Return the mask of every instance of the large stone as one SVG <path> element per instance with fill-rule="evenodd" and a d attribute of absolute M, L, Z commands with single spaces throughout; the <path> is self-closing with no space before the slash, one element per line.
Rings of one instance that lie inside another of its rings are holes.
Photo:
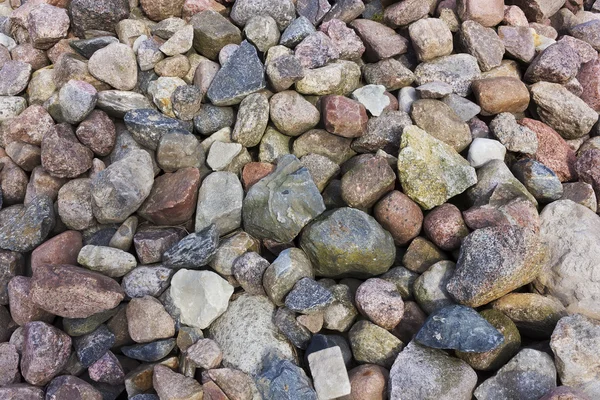
<path fill-rule="evenodd" d="M 473 307 L 478 307 L 498 298 L 517 288 L 531 282 L 537 276 L 543 265 L 546 256 L 537 234 L 527 229 L 514 226 L 501 226 L 475 230 L 463 240 L 456 268 L 456 272 L 447 285 L 448 292 L 460 303 Z"/>
<path fill-rule="evenodd" d="M 37 267 L 33 273 L 30 293 L 32 301 L 45 310 L 53 314 L 68 318 L 85 318 L 97 313 L 114 308 L 123 300 L 124 294 L 118 283 L 111 278 L 82 268 L 68 265 L 53 265 L 45 264 Z"/>
<path fill-rule="evenodd" d="M 125 91 L 131 90 L 136 86 L 138 74 L 137 73 L 137 66 L 136 57 L 131 47 L 120 43 L 113 43 L 95 52 L 90 59 L 88 64 L 89 72 L 97 79 L 108 84 L 116 89 Z"/>
<path fill-rule="evenodd" d="M 41 150 L 41 163 L 44 169 L 51 175 L 58 178 L 74 178 L 90 169 L 92 165 L 93 154 L 91 150 L 79 142 L 72 128 L 69 124 L 59 124 L 45 135 L 42 141 Z"/>
<path fill-rule="evenodd" d="M 173 277 L 171 281 L 170 294 L 175 307 L 179 309 L 181 323 L 186 325 L 203 329 L 208 327 L 220 316 L 227 310 L 229 303 L 229 299 L 233 293 L 233 287 L 226 281 L 214 272 L 208 271 L 197 271 L 181 269 Z"/>
<path fill-rule="evenodd" d="M 187 377 L 181 374 L 172 371 L 168 366 L 158 365 L 154 369 L 152 378 L 153 386 L 161 399 L 168 400 L 177 400 L 181 399 L 192 400 L 202 400 L 204 397 L 202 387 L 199 382 L 192 377 Z"/>
<path fill-rule="evenodd" d="M 477 382 L 477 374 L 468 364 L 463 361 L 448 355 L 441 350 L 427 348 L 412 341 L 397 357 L 391 369 L 389 382 L 390 390 L 390 398 L 395 399 L 405 398 L 412 399 L 461 400 L 471 400 L 473 391 Z"/>
<path fill-rule="evenodd" d="M 467 124 L 461 120 L 457 114 L 447 105 L 441 101 L 432 99 L 416 100 L 412 105 L 411 116 L 417 126 L 422 129 L 435 138 L 451 146 L 458 152 L 460 152 L 469 146 L 472 140 L 470 130 Z"/>
<path fill-rule="evenodd" d="M 474 392 L 475 397 L 479 400 L 496 400 L 503 399 L 536 400 L 550 391 L 556 386 L 556 370 L 552 358 L 546 353 L 536 350 L 526 348 L 522 350 L 497 372 L 497 374 L 483 382 Z"/>
<path fill-rule="evenodd" d="M 308 171 L 295 156 L 287 155 L 280 158 L 275 171 L 252 186 L 244 201 L 243 208 L 244 228 L 252 235 L 258 238 L 272 239 L 281 242 L 287 242 L 293 240 L 299 233 L 302 228 L 326 209 L 322 198 Z"/>
<path fill-rule="evenodd" d="M 84 37 L 85 31 L 92 30 L 97 30 L 111 32 L 115 32 L 116 24 L 121 20 L 128 18 L 130 12 L 129 3 L 125 0 L 74 0 L 69 3 L 69 13 L 71 17 L 72 27 L 75 34 L 79 37 Z"/>
<path fill-rule="evenodd" d="M 231 172 L 218 171 L 214 172 L 204 179 L 199 190 L 195 223 L 195 230 L 199 231 L 215 223 L 219 236 L 224 235 L 240 227 L 242 219 L 242 205 L 244 193 L 242 186 L 237 176 Z"/>
<path fill-rule="evenodd" d="M 44 322 L 37 321 L 28 323 L 24 328 L 24 333 L 21 366 L 21 371 L 24 378 L 28 383 L 35 385 L 44 385 L 61 372 L 68 360 L 71 349 L 71 338 L 63 332 L 52 326 Z"/>
<path fill-rule="evenodd" d="M 553 128 L 566 139 L 576 139 L 588 134 L 598 119 L 598 113 L 591 108 L 581 99 L 573 94 L 563 86 L 557 83 L 543 82 L 538 82 L 531 87 L 532 98 L 537 106 L 537 111 L 541 120 Z"/>
<path fill-rule="evenodd" d="M 10 210 L 10 212 L 5 211 L 0 214 L 2 223 L 0 225 L 0 249 L 9 250 L 19 252 L 28 252 L 32 250 L 42 243 L 46 238 L 55 225 L 55 214 L 52 200 L 48 196 L 41 195 L 34 198 L 29 205 L 25 207 L 20 205 L 4 210 Z"/>
<path fill-rule="evenodd" d="M 600 260 L 600 217 L 588 208 L 568 200 L 559 200 L 546 206 L 540 216 L 540 239 L 548 248 L 549 261 L 543 267 L 535 282 L 535 286 L 543 293 L 549 294 L 559 299 L 565 306 L 570 313 L 580 313 L 595 318 L 600 318 L 600 307 L 598 303 L 600 292 L 596 275 L 594 271 Z"/>
<path fill-rule="evenodd" d="M 450 198 L 462 193 L 477 182 L 477 177 L 474 168 L 451 147 L 443 142 L 435 138 L 416 126 L 405 127 L 400 144 L 401 149 L 398 159 L 398 166 L 399 176 L 404 192 L 412 199 L 425 209 L 430 209 L 444 203 Z"/>
<path fill-rule="evenodd" d="M 266 82 L 264 74 L 264 67 L 258 56 L 256 48 L 245 40 L 217 73 L 214 78 L 207 92 L 207 96 L 214 105 L 221 106 L 225 106 L 239 104 L 246 96 L 262 89 L 266 86 Z"/>
<path fill-rule="evenodd" d="M 137 266 L 137 262 L 134 256 L 122 250 L 110 247 L 87 245 L 82 248 L 77 258 L 77 262 L 81 265 L 93 271 L 99 272 L 110 277 L 120 277 L 126 274 L 132 270 Z"/>
<path fill-rule="evenodd" d="M 271 16 L 276 21 L 279 28 L 281 30 L 285 29 L 295 17 L 295 7 L 292 0 L 284 0 L 276 2 L 273 2 L 269 0 L 238 0 L 234 5 L 231 11 L 231 19 L 237 24 L 241 26 L 245 26 L 249 19 L 257 15 L 262 15 L 266 14 Z"/>
<path fill-rule="evenodd" d="M 312 261 L 317 276 L 333 277 L 354 276 L 368 277 L 386 272 L 392 264 L 396 253 L 393 239 L 390 233 L 384 230 L 374 218 L 359 210 L 351 208 L 341 208 L 331 212 L 327 213 L 313 222 L 303 232 L 300 243 L 301 247 Z"/>
<path fill-rule="evenodd" d="M 317 400 L 317 396 L 304 370 L 288 360 L 280 359 L 273 353 L 267 356 L 263 363 L 263 371 L 257 376 L 256 383 L 258 388 L 265 400 L 293 400 L 297 397 L 307 400 Z"/>
<path fill-rule="evenodd" d="M 185 268 L 196 269 L 206 265 L 216 252 L 219 239 L 219 233 L 214 224 L 188 235 L 172 246 L 168 250 L 163 253 L 162 258 L 164 265 L 174 269 Z"/>
<path fill-rule="evenodd" d="M 230 304 L 226 312 L 209 327 L 208 335 L 218 343 L 223 352 L 223 366 L 231 368 L 237 368 L 249 374 L 258 374 L 262 369 L 265 357 L 270 350 L 274 350 L 280 352 L 283 359 L 295 361 L 295 357 L 293 347 L 282 335 L 273 322 L 273 317 L 275 313 L 275 306 L 264 296 L 243 294 Z"/>
<path fill-rule="evenodd" d="M 315 388 L 318 398 L 323 399 L 334 399 L 351 394 L 351 387 L 340 348 L 338 346 L 334 346 L 309 354 L 308 359 L 311 374 L 314 380 Z"/>
<path fill-rule="evenodd" d="M 468 54 L 455 54 L 437 58 L 429 62 L 422 63 L 415 68 L 416 83 L 420 85 L 436 81 L 448 83 L 452 86 L 455 93 L 461 96 L 465 96 L 469 94 L 471 90 L 471 83 L 475 80 L 480 78 L 481 72 L 476 58 Z"/>
<path fill-rule="evenodd" d="M 156 150 L 161 138 L 167 134 L 177 130 L 181 130 L 183 127 L 182 123 L 176 119 L 167 117 L 163 114 L 153 109 L 137 109 L 129 111 L 124 115 L 123 119 L 128 130 L 132 136 L 139 144 L 152 150 Z"/>
<path fill-rule="evenodd" d="M 190 23 L 193 27 L 194 33 L 193 48 L 200 54 L 212 60 L 217 60 L 220 50 L 225 46 L 229 44 L 240 44 L 242 39 L 240 30 L 227 19 L 218 13 L 212 10 L 206 10 L 197 14 L 191 19 Z"/>
<path fill-rule="evenodd" d="M 92 179 L 92 204 L 94 215 L 99 223 L 109 223 L 122 222 L 139 208 L 150 193 L 154 180 L 154 176 L 151 156 L 145 150 L 132 150 L 126 156 L 95 175 Z"/>

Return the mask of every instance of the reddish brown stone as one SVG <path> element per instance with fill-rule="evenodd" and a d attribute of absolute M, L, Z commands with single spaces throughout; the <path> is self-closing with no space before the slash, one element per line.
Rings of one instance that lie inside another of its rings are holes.
<path fill-rule="evenodd" d="M 403 193 L 399 191 L 392 191 L 380 200 L 375 206 L 374 211 L 374 215 L 377 221 L 387 230 L 391 233 L 396 243 L 401 246 L 405 245 L 411 240 L 419 235 L 423 222 L 423 214 L 421 209 L 416 203 Z"/>
<path fill-rule="evenodd" d="M 93 110 L 79 125 L 76 131 L 77 138 L 97 155 L 102 156 L 108 155 L 112 150 L 115 144 L 116 138 L 116 132 L 115 125 L 105 112 L 100 110 Z"/>
<path fill-rule="evenodd" d="M 366 50 L 365 54 L 368 62 L 376 62 L 382 59 L 390 58 L 400 54 L 406 53 L 408 46 L 408 40 L 395 32 L 392 28 L 378 22 L 367 19 L 356 19 L 349 24 L 357 33 L 364 43 Z"/>
<path fill-rule="evenodd" d="M 5 150 L 11 159 L 21 168 L 26 171 L 32 171 L 33 169 L 41 164 L 41 150 L 39 147 L 23 142 L 12 142 L 6 146 Z"/>
<path fill-rule="evenodd" d="M 64 264 L 73 265 L 77 264 L 77 257 L 83 245 L 81 232 L 70 230 L 58 235 L 48 240 L 36 248 L 31 255 L 31 267 L 34 273 L 38 266 L 45 264 Z"/>
<path fill-rule="evenodd" d="M 257 182 L 274 171 L 275 167 L 273 164 L 261 162 L 250 162 L 244 166 L 242 171 L 241 178 L 245 191 L 247 191 Z"/>
<path fill-rule="evenodd" d="M 88 372 L 91 379 L 96 382 L 107 383 L 110 385 L 118 385 L 123 383 L 124 379 L 124 371 L 118 359 L 112 352 L 108 351 L 108 352 L 88 368 Z"/>
<path fill-rule="evenodd" d="M 219 13 L 225 16 L 228 11 L 228 9 L 214 0 L 185 0 L 182 7 L 182 18 L 187 21 L 188 21 L 196 14 L 206 10 L 211 10 Z"/>
<path fill-rule="evenodd" d="M 10 53 L 13 60 L 29 63 L 34 71 L 42 68 L 50 64 L 50 62 L 44 50 L 34 48 L 30 43 L 24 43 L 15 47 Z"/>
<path fill-rule="evenodd" d="M 173 16 L 180 17 L 182 12 L 182 7 L 184 3 L 184 0 L 140 0 L 140 5 L 145 14 L 151 19 L 155 21 L 160 21 Z"/>
<path fill-rule="evenodd" d="M 576 155 L 572 148 L 568 144 L 554 129 L 540 121 L 535 120 L 528 118 L 524 118 L 518 122 L 524 126 L 535 132 L 538 142 L 538 149 L 534 157 L 535 159 L 554 171 L 561 182 L 571 181 L 576 177 L 575 168 Z"/>
<path fill-rule="evenodd" d="M 44 385 L 61 372 L 68 360 L 71 350 L 71 339 L 67 334 L 44 322 L 36 321 L 28 323 L 24 327 L 24 338 L 21 365 L 21 371 L 24 378 L 27 382 L 33 385 Z"/>
<path fill-rule="evenodd" d="M 396 111 L 399 110 L 399 103 L 397 97 L 392 94 L 391 93 L 386 91 L 385 93 L 384 91 L 384 95 L 390 99 L 390 101 L 389 105 L 384 108 L 384 112 L 388 110 L 392 111 Z"/>
<path fill-rule="evenodd" d="M 486 27 L 492 27 L 500 23 L 504 17 L 504 0 L 457 0 L 457 10 L 461 20 L 463 21 L 468 20 L 473 20 Z"/>
<path fill-rule="evenodd" d="M 566 386 L 558 386 L 549 392 L 538 400 L 593 400 L 581 391 L 577 389 Z"/>
<path fill-rule="evenodd" d="M 175 225 L 183 223 L 191 218 L 195 210 L 198 194 L 198 190 L 200 182 L 200 174 L 197 168 L 189 168 L 179 170 L 173 173 L 167 173 L 155 179 L 152 189 L 148 197 L 138 211 L 139 215 L 157 225 Z"/>
<path fill-rule="evenodd" d="M 577 78 L 583 88 L 583 92 L 580 97 L 592 108 L 596 111 L 600 111 L 600 58 L 596 58 L 596 59 L 582 65 Z"/>
<path fill-rule="evenodd" d="M 181 374 L 174 372 L 168 367 L 161 365 L 155 365 L 153 373 L 153 386 L 161 399 L 178 399 L 199 400 L 203 400 L 203 392 L 202 387 L 198 381 L 193 378 L 187 377 Z"/>
<path fill-rule="evenodd" d="M 13 385 L 8 385 L 0 388 L 0 398 L 7 400 L 44 400 L 44 391 L 40 388 L 26 384 L 15 384 Z"/>
<path fill-rule="evenodd" d="M 92 164 L 93 155 L 92 151 L 80 143 L 74 133 L 71 126 L 67 124 L 59 124 L 45 135 L 42 141 L 41 150 L 42 165 L 47 172 L 54 176 L 61 178 L 74 178 L 90 169 Z"/>
<path fill-rule="evenodd" d="M 90 384 L 80 378 L 70 375 L 62 375 L 52 380 L 47 388 L 46 395 L 46 400 L 102 400 L 103 398 L 101 393 Z"/>
<path fill-rule="evenodd" d="M 19 275 L 23 275 L 25 272 L 24 258 L 22 254 L 17 252 L 6 250 L 0 250 L 0 305 L 8 305 L 8 284 L 13 277 Z"/>
<path fill-rule="evenodd" d="M 394 184 L 396 179 L 396 175 L 385 159 L 378 157 L 372 157 L 357 164 L 342 176 L 342 198 L 349 206 L 357 208 L 367 208 L 371 207 L 384 195 L 388 192 L 394 189 Z"/>
<path fill-rule="evenodd" d="M 449 203 L 446 203 L 433 209 L 424 219 L 424 230 L 428 238 L 441 249 L 450 251 L 459 248 L 463 238 L 469 234 L 469 230 L 465 224 L 460 210 L 455 206 Z"/>
<path fill-rule="evenodd" d="M 134 236 L 134 246 L 140 263 L 145 264 L 155 263 L 160 261 L 163 253 L 185 236 L 185 232 L 183 229 L 169 228 L 150 228 L 148 229 L 140 229 Z"/>
<path fill-rule="evenodd" d="M 8 343 L 0 343 L 0 386 L 6 385 L 19 382 L 19 354 L 15 345 Z"/>
<path fill-rule="evenodd" d="M 321 102 L 324 124 L 327 131 L 336 135 L 348 138 L 353 138 L 362 136 L 366 130 L 368 119 L 366 108 L 360 103 L 344 96 L 336 95 L 329 95 L 322 99 Z"/>
<path fill-rule="evenodd" d="M 208 381 L 203 384 L 204 400 L 230 400 L 221 389 L 212 381 Z"/>
<path fill-rule="evenodd" d="M 539 215 L 536 207 L 530 201 L 518 198 L 498 207 L 488 205 L 473 207 L 463 212 L 463 217 L 466 224 L 471 230 L 504 225 L 514 225 L 528 228 L 534 231 L 539 231 Z"/>
<path fill-rule="evenodd" d="M 46 51 L 47 56 L 52 64 L 56 64 L 61 56 L 65 54 L 78 55 L 78 54 L 69 44 L 72 40 L 76 40 L 76 37 L 71 39 L 63 39 L 59 40 L 56 44 Z M 90 75 L 89 76 L 90 78 L 94 78 Z"/>
<path fill-rule="evenodd" d="M 45 264 L 37 267 L 33 274 L 30 294 L 33 301 L 48 312 L 67 318 L 85 318 L 97 313 L 114 308 L 122 301 L 125 296 L 119 284 L 113 279 L 98 273 L 70 265 L 51 265 Z"/>
<path fill-rule="evenodd" d="M 472 85 L 472 89 L 483 113 L 490 115 L 496 114 L 504 112 L 516 113 L 525 111 L 529 105 L 530 95 L 526 86 L 520 79 L 509 77 L 495 77 L 491 78 L 475 80 Z"/>
<path fill-rule="evenodd" d="M 7 156 L 5 156 L 0 158 L 0 187 L 2 191 L 2 197 L 4 206 L 22 203 L 25 199 L 28 181 L 27 174 Z"/>
<path fill-rule="evenodd" d="M 46 4 L 41 4 L 36 7 L 29 13 L 28 20 L 29 35 L 32 43 L 36 48 L 45 50 L 51 47 L 62 38 L 66 38 L 69 28 L 70 22 L 69 17 L 65 9 Z"/>
<path fill-rule="evenodd" d="M 370 278 L 360 285 L 356 291 L 355 299 L 358 310 L 373 322 L 387 330 L 391 330 L 401 321 L 404 311 L 404 304 L 395 284 L 379 278 Z"/>
<path fill-rule="evenodd" d="M 427 316 L 414 301 L 408 301 L 404 303 L 404 314 L 401 321 L 391 332 L 404 343 L 409 343 L 424 324 Z"/>
<path fill-rule="evenodd" d="M 348 372 L 351 386 L 351 394 L 344 397 L 344 400 L 384 400 L 387 396 L 387 381 L 389 374 L 387 370 L 379 365 L 369 364 L 365 364 L 354 368 Z"/>
<path fill-rule="evenodd" d="M 49 323 L 52 323 L 55 316 L 38 307 L 35 303 L 31 301 L 30 291 L 31 285 L 31 278 L 23 276 L 15 276 L 10 282 L 8 286 L 8 291 L 10 303 L 10 310 L 12 318 L 18 325 L 22 326 L 33 321 L 41 321 Z"/>
<path fill-rule="evenodd" d="M 209 369 L 217 368 L 222 360 L 223 354 L 217 342 L 210 339 L 201 339 L 187 349 L 186 353 L 186 357 L 198 367 L 208 370 Z"/>
<path fill-rule="evenodd" d="M 41 166 L 37 166 L 32 172 L 30 180 L 28 184 L 25 199 L 25 205 L 29 204 L 36 196 L 45 195 L 54 201 L 57 199 L 59 190 L 67 181 L 66 179 L 52 176 Z"/>

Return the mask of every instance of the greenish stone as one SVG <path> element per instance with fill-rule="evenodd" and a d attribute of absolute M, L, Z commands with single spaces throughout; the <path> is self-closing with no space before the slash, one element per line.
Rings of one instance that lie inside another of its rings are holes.
<path fill-rule="evenodd" d="M 325 214 L 308 225 L 301 236 L 300 245 L 312 262 L 315 269 L 315 275 L 325 277 L 343 277 L 348 276 L 364 278 L 381 274 L 387 271 L 395 261 L 396 249 L 391 234 L 382 228 L 376 220 L 364 212 L 353 208 L 340 208 Z"/>
<path fill-rule="evenodd" d="M 415 281 L 419 275 L 416 273 L 402 266 L 392 268 L 380 277 L 385 280 L 395 284 L 397 289 L 401 296 L 404 301 L 413 297 L 413 285 Z"/>
<path fill-rule="evenodd" d="M 389 369 L 404 346 L 402 342 L 388 331 L 368 321 L 363 320 L 356 323 L 349 332 L 349 339 L 355 360 L 361 363 L 377 364 Z"/>
<path fill-rule="evenodd" d="M 504 337 L 504 341 L 495 349 L 490 351 L 478 353 L 456 351 L 456 356 L 465 361 L 472 367 L 477 370 L 489 371 L 498 369 L 508 362 L 519 350 L 521 343 L 521 336 L 516 326 L 511 319 L 501 312 L 493 309 L 488 309 L 480 312 L 480 315 L 499 331 Z"/>
<path fill-rule="evenodd" d="M 311 263 L 303 251 L 297 248 L 291 248 L 282 251 L 276 259 L 265 271 L 263 277 L 263 285 L 266 292 L 270 299 L 278 306 L 283 306 L 285 297 L 299 280 L 306 277 L 314 278 L 314 276 Z"/>
<path fill-rule="evenodd" d="M 463 192 L 477 183 L 477 176 L 474 168 L 450 146 L 435 138 L 416 126 L 409 126 L 404 129 L 400 145 L 401 149 L 398 158 L 398 172 L 403 191 L 423 208 L 428 210 L 444 203 L 449 199 Z"/>
<path fill-rule="evenodd" d="M 440 309 L 450 305 L 455 304 L 452 298 L 448 293 L 445 286 L 454 273 L 455 269 L 455 263 L 448 261 L 440 261 L 433 265 L 415 280 L 413 288 L 415 300 L 426 313 L 430 314 Z"/>
<path fill-rule="evenodd" d="M 68 335 L 73 337 L 85 335 L 91 333 L 97 328 L 116 314 L 119 309 L 119 307 L 98 313 L 86 318 L 63 318 L 63 329 Z"/>
<path fill-rule="evenodd" d="M 261 140 L 259 147 L 259 159 L 261 162 L 274 163 L 279 157 L 290 153 L 290 145 L 291 137 L 284 135 L 272 127 L 267 127 L 267 128 Z"/>

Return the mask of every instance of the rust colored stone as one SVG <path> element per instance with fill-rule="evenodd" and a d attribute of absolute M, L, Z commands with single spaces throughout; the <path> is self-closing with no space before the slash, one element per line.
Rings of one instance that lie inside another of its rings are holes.
<path fill-rule="evenodd" d="M 41 321 L 51 323 L 55 316 L 40 308 L 38 305 L 31 301 L 30 291 L 31 285 L 31 278 L 23 276 L 15 276 L 10 282 L 8 286 L 8 291 L 10 303 L 10 310 L 12 318 L 18 325 L 22 326 L 33 321 Z"/>
<path fill-rule="evenodd" d="M 259 162 L 250 162 L 244 166 L 241 176 L 242 183 L 246 192 L 256 183 L 260 180 L 274 171 L 275 165 L 269 163 Z"/>
<path fill-rule="evenodd" d="M 48 240 L 36 248 L 31 255 L 31 267 L 34 272 L 38 266 L 45 264 L 64 264 L 73 265 L 77 264 L 77 257 L 83 245 L 81 232 L 70 230 L 58 235 Z"/>
<path fill-rule="evenodd" d="M 392 191 L 380 200 L 375 206 L 374 211 L 374 215 L 377 221 L 387 230 L 392 234 L 396 244 L 403 246 L 419 234 L 423 223 L 423 212 L 417 204 L 402 192 L 398 191 Z"/>
<path fill-rule="evenodd" d="M 329 95 L 321 100 L 321 105 L 325 127 L 328 132 L 347 138 L 353 138 L 362 136 L 366 130 L 368 119 L 366 108 L 360 103 L 344 96 L 336 95 Z"/>
<path fill-rule="evenodd" d="M 516 78 L 506 77 L 496 77 L 492 78 L 482 79 L 473 82 L 472 87 L 474 94 L 484 114 L 491 115 L 505 112 L 516 113 L 525 111 L 529 105 L 530 95 L 526 85 L 520 80 Z"/>

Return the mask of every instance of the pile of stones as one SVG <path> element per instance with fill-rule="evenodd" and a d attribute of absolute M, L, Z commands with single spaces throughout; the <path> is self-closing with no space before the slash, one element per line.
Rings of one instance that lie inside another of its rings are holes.
<path fill-rule="evenodd" d="M 0 400 L 316 400 L 337 399 L 352 400 L 591 400 L 600 398 L 600 128 L 600 0 L 6 0 L 0 4 Z"/>

